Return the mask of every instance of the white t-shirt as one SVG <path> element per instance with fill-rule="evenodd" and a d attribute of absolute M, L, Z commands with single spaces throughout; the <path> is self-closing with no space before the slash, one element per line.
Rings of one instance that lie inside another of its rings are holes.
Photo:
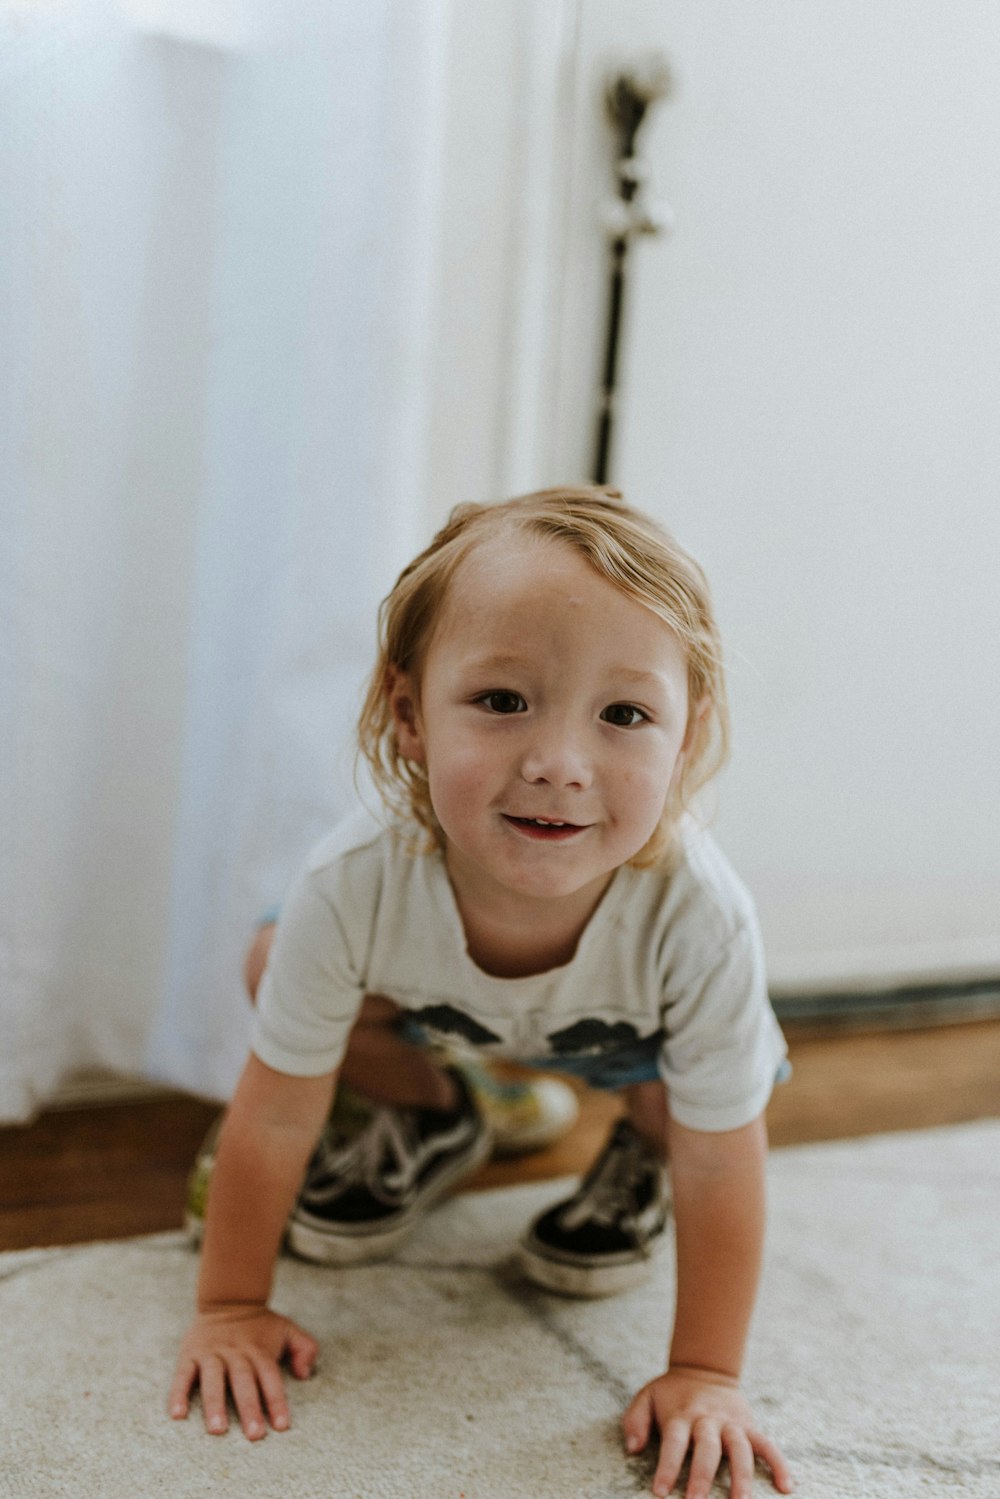
<path fill-rule="evenodd" d="M 288 896 L 257 999 L 251 1039 L 255 1055 L 275 1070 L 298 1076 L 320 1075 L 338 1067 L 364 994 L 385 994 L 433 1034 L 463 1038 L 487 1054 L 536 1061 L 572 1053 L 598 1056 L 609 1049 L 660 1034 L 659 1066 L 673 1118 L 691 1129 L 718 1131 L 740 1128 L 762 1112 L 787 1049 L 767 996 L 761 939 L 752 899 L 709 834 L 688 818 L 682 828 L 683 857 L 673 873 L 619 867 L 586 927 L 570 962 L 530 977 L 499 978 L 485 972 L 472 961 L 442 854 L 407 853 L 405 839 L 360 811 L 343 821 L 314 849 Z"/>

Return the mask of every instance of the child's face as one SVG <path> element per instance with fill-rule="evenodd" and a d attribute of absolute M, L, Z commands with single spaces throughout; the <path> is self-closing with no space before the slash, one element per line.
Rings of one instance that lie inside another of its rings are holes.
<path fill-rule="evenodd" d="M 403 755 L 426 765 L 431 801 L 445 836 L 447 867 L 459 892 L 493 900 L 505 893 L 542 900 L 599 895 L 614 871 L 644 847 L 659 822 L 672 777 L 679 772 L 689 717 L 686 656 L 678 637 L 659 618 L 601 577 L 570 546 L 541 538 L 498 536 L 483 543 L 459 567 L 425 658 L 419 688 L 401 675 L 392 694 L 398 742 Z"/>

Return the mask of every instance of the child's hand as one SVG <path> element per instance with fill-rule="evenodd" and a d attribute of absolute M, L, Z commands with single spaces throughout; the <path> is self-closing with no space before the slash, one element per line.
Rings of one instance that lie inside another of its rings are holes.
<path fill-rule="evenodd" d="M 256 1441 L 266 1434 L 261 1394 L 274 1430 L 288 1429 L 290 1418 L 279 1361 L 286 1355 L 294 1377 L 305 1380 L 313 1373 L 319 1345 L 309 1334 L 288 1319 L 261 1306 L 233 1305 L 199 1313 L 182 1343 L 168 1404 L 170 1417 L 181 1420 L 188 1415 L 190 1395 L 196 1383 L 200 1385 L 205 1428 L 212 1434 L 222 1434 L 228 1429 L 227 1386 L 231 1394 L 246 1438 Z"/>
<path fill-rule="evenodd" d="M 752 1412 L 734 1380 L 705 1371 L 676 1367 L 645 1385 L 626 1410 L 622 1423 L 628 1452 L 635 1453 L 647 1447 L 654 1424 L 660 1434 L 660 1454 L 652 1485 L 655 1496 L 667 1496 L 674 1487 L 688 1450 L 693 1452 L 685 1499 L 706 1499 L 723 1456 L 729 1459 L 731 1499 L 750 1499 L 755 1455 L 763 1458 L 770 1467 L 776 1487 L 783 1493 L 792 1492 L 791 1474 L 779 1447 L 755 1429 Z"/>

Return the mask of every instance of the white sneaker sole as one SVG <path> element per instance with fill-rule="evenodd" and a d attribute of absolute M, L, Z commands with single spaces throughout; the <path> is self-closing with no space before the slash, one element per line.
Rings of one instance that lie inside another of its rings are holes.
<path fill-rule="evenodd" d="M 562 1295 L 582 1299 L 596 1299 L 613 1296 L 645 1284 L 653 1275 L 666 1248 L 667 1234 L 662 1234 L 648 1256 L 641 1259 L 624 1259 L 616 1263 L 597 1266 L 560 1260 L 533 1248 L 529 1241 L 521 1241 L 516 1254 L 516 1263 L 527 1279 L 544 1289 Z"/>
<path fill-rule="evenodd" d="M 393 1219 L 391 1226 L 373 1229 L 369 1226 L 339 1225 L 335 1231 L 322 1219 L 309 1214 L 306 1210 L 296 1209 L 288 1222 L 286 1246 L 297 1256 L 313 1263 L 344 1266 L 374 1261 L 391 1256 L 409 1237 L 426 1211 L 476 1171 L 491 1155 L 494 1143 L 487 1129 L 479 1138 L 472 1153 L 443 1170 L 417 1203 Z"/>

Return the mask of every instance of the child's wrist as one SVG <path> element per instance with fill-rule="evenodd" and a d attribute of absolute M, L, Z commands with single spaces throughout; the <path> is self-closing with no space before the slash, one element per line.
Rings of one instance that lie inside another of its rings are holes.
<path fill-rule="evenodd" d="M 739 1388 L 740 1382 L 739 1374 L 731 1371 L 688 1362 L 670 1360 L 667 1373 L 679 1374 L 732 1388 Z"/>
<path fill-rule="evenodd" d="M 237 1299 L 221 1300 L 217 1299 L 213 1300 L 198 1298 L 196 1310 L 199 1317 L 208 1318 L 253 1317 L 268 1309 L 266 1298 L 262 1300 L 243 1300 Z"/>

